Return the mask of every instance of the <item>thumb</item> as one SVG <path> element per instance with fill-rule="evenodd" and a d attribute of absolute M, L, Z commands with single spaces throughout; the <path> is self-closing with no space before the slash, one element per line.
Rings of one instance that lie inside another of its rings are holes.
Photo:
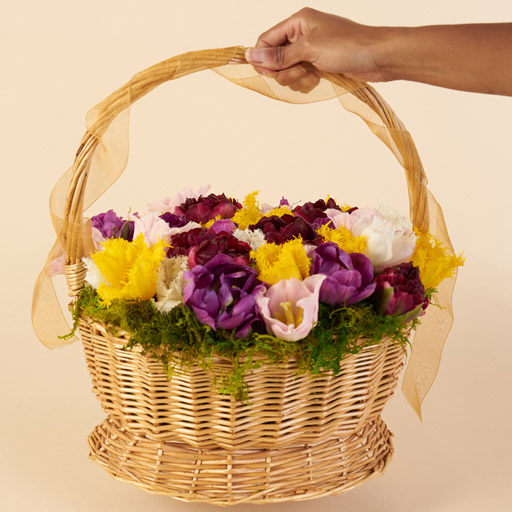
<path fill-rule="evenodd" d="M 248 63 L 252 64 L 259 67 L 271 70 L 279 70 L 286 69 L 304 60 L 297 42 L 286 46 L 280 46 L 265 48 L 250 48 L 246 50 L 245 56 Z"/>

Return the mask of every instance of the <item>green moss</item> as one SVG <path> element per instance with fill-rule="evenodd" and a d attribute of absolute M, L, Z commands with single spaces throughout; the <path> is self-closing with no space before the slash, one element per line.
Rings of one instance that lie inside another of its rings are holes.
<path fill-rule="evenodd" d="M 410 329 L 415 327 L 418 319 L 406 326 L 394 317 L 378 315 L 370 301 L 364 301 L 349 307 L 337 308 L 320 303 L 318 324 L 305 339 L 295 342 L 287 342 L 267 334 L 253 334 L 246 338 L 235 339 L 232 331 L 214 330 L 199 322 L 191 310 L 184 306 L 178 306 L 167 313 L 158 312 L 151 301 L 138 301 L 126 302 L 115 299 L 108 308 L 101 305 L 94 289 L 86 285 L 72 308 L 76 329 L 80 316 L 89 317 L 105 324 L 115 334 L 120 330 L 126 331 L 131 335 L 126 350 L 140 345 L 144 353 L 161 361 L 164 371 L 170 379 L 175 369 L 185 369 L 197 364 L 213 374 L 215 386 L 219 392 L 233 395 L 238 400 L 246 400 L 249 395 L 244 377 L 249 371 L 263 365 L 283 363 L 290 359 L 296 359 L 300 371 L 316 374 L 322 371 L 331 371 L 335 374 L 339 373 L 341 360 L 347 355 L 357 353 L 365 347 L 381 342 L 385 336 L 404 346 L 408 343 L 407 335 Z M 220 373 L 213 363 L 214 354 L 232 362 L 232 371 Z"/>

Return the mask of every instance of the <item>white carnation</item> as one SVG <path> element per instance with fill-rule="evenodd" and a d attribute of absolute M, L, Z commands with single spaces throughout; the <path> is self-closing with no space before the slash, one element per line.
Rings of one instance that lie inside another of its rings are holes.
<path fill-rule="evenodd" d="M 82 261 L 86 269 L 85 281 L 91 286 L 95 289 L 97 289 L 101 283 L 109 284 L 104 278 L 99 269 L 92 259 L 93 258 L 87 257 L 83 257 Z"/>
<path fill-rule="evenodd" d="M 166 312 L 183 303 L 183 272 L 188 269 L 187 260 L 187 256 L 178 256 L 164 259 L 158 270 L 158 278 L 156 288 L 156 293 L 157 299 L 154 306 L 161 312 Z"/>
<path fill-rule="evenodd" d="M 364 252 L 378 272 L 387 267 L 409 261 L 413 254 L 416 238 L 410 220 L 380 202 L 377 209 L 358 209 L 350 213 L 333 210 L 326 210 L 326 213 L 333 222 L 335 228 L 346 227 L 355 236 L 365 236 L 367 240 L 367 246 Z"/>
<path fill-rule="evenodd" d="M 235 238 L 248 244 L 254 252 L 259 247 L 266 243 L 264 234 L 262 230 L 258 229 L 253 230 L 245 229 L 235 229 L 232 234 Z"/>

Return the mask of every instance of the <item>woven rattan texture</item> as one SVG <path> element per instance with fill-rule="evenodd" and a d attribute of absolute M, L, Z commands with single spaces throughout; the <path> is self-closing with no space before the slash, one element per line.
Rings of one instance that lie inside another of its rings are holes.
<path fill-rule="evenodd" d="M 238 450 L 210 449 L 194 449 L 183 443 L 163 442 L 135 435 L 123 427 L 114 418 L 107 418 L 89 435 L 90 458 L 102 466 L 116 479 L 134 484 L 152 493 L 163 494 L 186 501 L 199 501 L 222 505 L 232 505 L 242 503 L 273 503 L 282 501 L 303 500 L 343 493 L 382 473 L 390 459 L 393 451 L 390 433 L 380 418 L 368 423 L 359 432 L 346 436 L 334 436 L 321 442 L 310 444 L 298 444 L 277 450 L 253 449 Z"/>
<path fill-rule="evenodd" d="M 342 362 L 340 374 L 298 375 L 294 361 L 280 366 L 263 366 L 247 375 L 250 392 L 249 403 L 237 402 L 233 397 L 212 392 L 212 375 L 197 367 L 185 372 L 177 372 L 169 381 L 162 371 L 160 362 L 142 355 L 138 350 L 126 350 L 127 337 L 111 335 L 102 324 L 82 318 L 80 331 L 94 390 L 109 418 L 96 428 L 89 438 L 91 457 L 117 478 L 129 481 L 150 491 L 188 500 L 232 504 L 240 501 L 263 502 L 309 498 L 342 492 L 383 471 L 392 451 L 388 430 L 380 418 L 382 408 L 393 392 L 404 360 L 404 349 L 388 341 L 365 348 L 358 354 L 346 357 Z M 215 364 L 220 371 L 231 363 L 219 358 Z"/>

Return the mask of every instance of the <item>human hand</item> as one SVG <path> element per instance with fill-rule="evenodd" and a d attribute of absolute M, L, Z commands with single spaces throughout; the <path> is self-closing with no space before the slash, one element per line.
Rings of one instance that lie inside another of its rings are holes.
<path fill-rule="evenodd" d="M 345 18 L 321 12 L 309 8 L 305 8 L 260 35 L 254 48 L 249 49 L 246 53 L 246 59 L 260 72 L 266 74 L 279 71 L 275 76 L 282 85 L 287 85 L 300 90 L 313 88 L 318 80 L 301 63 L 307 62 L 324 71 L 340 73 L 360 81 L 384 81 L 385 77 L 377 65 L 375 56 L 380 40 L 379 28 L 359 24 Z"/>

